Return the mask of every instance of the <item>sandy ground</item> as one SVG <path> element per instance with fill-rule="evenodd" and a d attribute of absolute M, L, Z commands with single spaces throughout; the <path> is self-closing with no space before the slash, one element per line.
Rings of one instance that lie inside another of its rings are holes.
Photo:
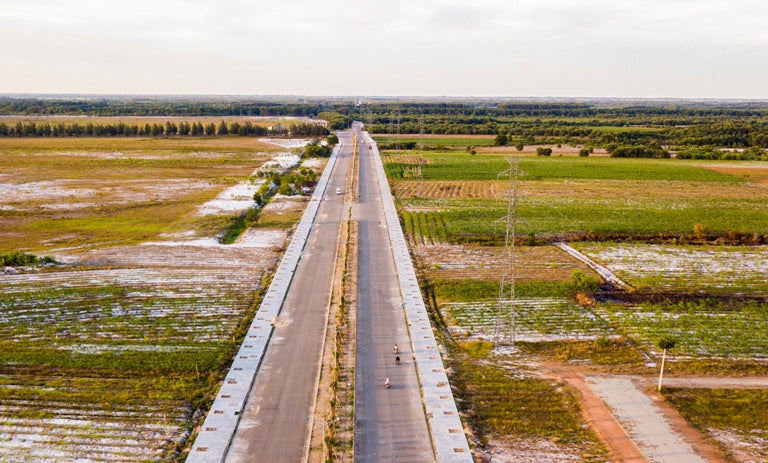
<path fill-rule="evenodd" d="M 606 403 L 611 409 L 613 414 L 646 459 L 651 462 L 666 463 L 704 463 L 708 461 L 697 453 L 690 442 L 671 423 L 665 416 L 660 407 L 646 394 L 635 385 L 631 378 L 621 377 L 592 376 L 584 378 L 586 382 L 596 395 Z"/>

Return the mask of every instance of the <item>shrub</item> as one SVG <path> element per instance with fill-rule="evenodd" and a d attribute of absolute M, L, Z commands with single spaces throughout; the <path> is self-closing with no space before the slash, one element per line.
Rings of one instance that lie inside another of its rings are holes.
<path fill-rule="evenodd" d="M 585 294 L 594 294 L 599 288 L 600 283 L 597 279 L 578 270 L 571 275 L 571 287 L 574 294 L 582 293 Z"/>
<path fill-rule="evenodd" d="M 536 152 L 537 156 L 551 156 L 552 152 L 552 149 L 550 148 L 541 147 L 537 147 Z"/>

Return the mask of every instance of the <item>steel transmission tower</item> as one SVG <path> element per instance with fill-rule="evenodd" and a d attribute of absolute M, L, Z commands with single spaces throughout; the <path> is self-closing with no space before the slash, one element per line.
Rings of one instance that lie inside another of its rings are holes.
<path fill-rule="evenodd" d="M 517 180 L 521 173 L 518 167 L 518 161 L 509 159 L 510 168 L 498 174 L 498 178 L 507 177 L 509 182 L 506 193 L 507 201 L 507 215 L 495 221 L 505 223 L 505 236 L 502 267 L 498 296 L 494 339 L 496 345 L 503 340 L 506 331 L 506 339 L 515 345 L 516 329 L 514 311 L 516 276 L 516 228 L 517 218 L 516 209 L 518 197 Z"/>

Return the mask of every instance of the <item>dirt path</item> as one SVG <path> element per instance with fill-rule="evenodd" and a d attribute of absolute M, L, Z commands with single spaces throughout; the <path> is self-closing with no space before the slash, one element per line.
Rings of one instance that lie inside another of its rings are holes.
<path fill-rule="evenodd" d="M 629 437 L 620 424 L 616 421 L 607 405 L 595 394 L 575 368 L 571 368 L 560 364 L 548 363 L 544 367 L 558 380 L 565 382 L 579 391 L 582 411 L 585 420 L 592 428 L 607 447 L 611 455 L 611 460 L 629 463 L 639 463 L 648 461 Z"/>
<path fill-rule="evenodd" d="M 703 437 L 692 441 L 688 436 L 696 436 L 692 429 L 684 433 L 680 426 L 686 424 L 682 418 L 672 420 L 671 407 L 665 407 L 660 397 L 648 395 L 630 376 L 586 376 L 585 382 L 593 392 L 611 408 L 612 413 L 648 461 L 663 463 L 680 463 L 727 462 L 725 458 L 713 453 L 714 448 L 708 448 Z"/>
<path fill-rule="evenodd" d="M 721 450 L 687 422 L 680 414 L 653 391 L 654 379 L 650 377 L 615 375 L 598 375 L 582 368 L 547 361 L 543 366 L 549 375 L 568 384 L 579 391 L 583 416 L 609 449 L 613 460 L 627 462 L 727 462 L 728 460 Z M 665 386 L 700 388 L 768 388 L 768 378 L 733 378 L 687 377 L 665 379 Z"/>

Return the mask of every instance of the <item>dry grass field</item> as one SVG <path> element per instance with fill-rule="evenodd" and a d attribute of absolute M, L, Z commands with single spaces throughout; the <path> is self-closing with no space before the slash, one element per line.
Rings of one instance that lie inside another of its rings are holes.
<path fill-rule="evenodd" d="M 186 231 L 190 229 L 206 231 L 223 225 L 219 219 L 194 215 L 198 206 L 213 198 L 223 189 L 245 179 L 278 151 L 276 147 L 260 143 L 252 138 L 174 139 L 103 138 L 73 139 L 22 138 L 0 140 L 0 251 L 22 250 L 43 252 L 47 250 L 72 247 L 135 243 L 152 239 L 160 234 Z"/>

